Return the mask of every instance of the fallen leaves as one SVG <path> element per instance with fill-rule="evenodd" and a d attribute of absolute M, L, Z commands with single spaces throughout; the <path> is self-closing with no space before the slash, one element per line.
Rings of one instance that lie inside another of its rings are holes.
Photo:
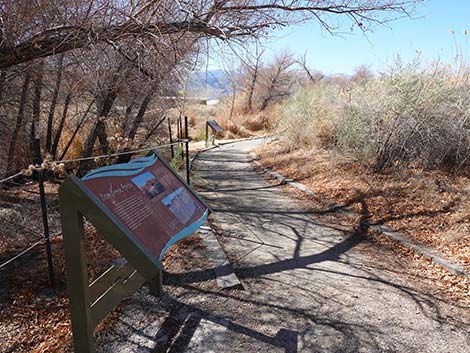
<path fill-rule="evenodd" d="M 384 223 L 392 228 L 434 248 L 445 257 L 460 265 L 470 273 L 470 178 L 462 175 L 453 175 L 440 171 L 427 171 L 410 166 L 388 171 L 382 174 L 376 173 L 364 163 L 356 163 L 328 151 L 318 150 L 304 150 L 286 151 L 278 143 L 265 146 L 257 151 L 262 163 L 267 167 L 274 169 L 290 179 L 294 179 L 304 184 L 317 194 L 320 198 L 330 202 L 348 205 L 365 216 L 373 223 Z M 453 298 L 469 298 L 470 289 L 469 284 L 470 279 L 450 273 L 412 250 L 391 241 L 386 241 L 384 237 L 369 231 L 369 235 L 375 237 L 380 245 L 392 248 L 405 258 L 412 258 L 417 266 L 412 267 L 416 274 L 420 274 L 436 285 L 446 289 Z M 355 224 L 357 220 L 351 220 L 351 225 Z"/>

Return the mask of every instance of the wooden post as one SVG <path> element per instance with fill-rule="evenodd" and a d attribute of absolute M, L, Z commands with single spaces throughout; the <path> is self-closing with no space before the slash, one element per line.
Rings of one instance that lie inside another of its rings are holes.
<path fill-rule="evenodd" d="M 162 270 L 160 270 L 158 275 L 157 276 L 154 280 L 148 282 L 149 289 L 149 293 L 157 297 L 161 296 L 163 292 L 163 275 Z"/>
<path fill-rule="evenodd" d="M 64 242 L 67 284 L 69 299 L 69 309 L 71 313 L 74 348 L 74 352 L 95 353 L 95 347 L 93 334 L 94 330 L 93 321 L 91 312 L 85 244 L 83 225 L 83 217 L 73 205 L 70 205 L 70 199 L 66 198 L 61 198 L 61 213 L 62 231 L 67 236 L 63 236 Z"/>

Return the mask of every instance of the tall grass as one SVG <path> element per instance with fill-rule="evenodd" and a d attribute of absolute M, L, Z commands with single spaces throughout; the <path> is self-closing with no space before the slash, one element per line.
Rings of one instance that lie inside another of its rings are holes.
<path fill-rule="evenodd" d="M 379 170 L 401 163 L 417 163 L 427 168 L 451 168 L 455 170 L 470 170 L 470 68 L 461 67 L 454 71 L 449 67 L 438 65 L 422 68 L 418 60 L 410 64 L 396 63 L 385 72 L 366 80 L 327 81 L 308 88 L 301 89 L 284 104 L 280 110 L 280 119 L 278 127 L 284 134 L 285 142 L 290 148 L 307 147 L 315 145 L 332 149 L 358 160 L 371 162 Z"/>

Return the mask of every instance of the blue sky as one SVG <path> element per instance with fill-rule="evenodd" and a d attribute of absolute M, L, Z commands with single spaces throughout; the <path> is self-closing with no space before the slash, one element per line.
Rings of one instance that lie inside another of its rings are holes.
<path fill-rule="evenodd" d="M 333 36 L 324 30 L 316 23 L 310 23 L 297 27 L 286 28 L 275 32 L 274 37 L 262 43 L 266 48 L 266 60 L 270 60 L 276 53 L 286 49 L 299 56 L 307 52 L 307 60 L 310 67 L 328 74 L 340 73 L 351 74 L 360 64 L 367 64 L 374 72 L 391 63 L 398 54 L 405 61 L 410 61 L 419 53 L 425 62 L 440 60 L 449 63 L 454 59 L 457 53 L 456 45 L 460 46 L 459 52 L 465 57 L 469 55 L 470 18 L 470 0 L 428 0 L 418 5 L 413 19 L 403 18 L 375 28 L 373 32 L 368 32 L 367 37 L 358 31 L 338 36 Z M 345 23 L 344 30 L 349 30 L 350 24 Z M 469 32 L 466 37 L 463 32 L 466 28 Z M 454 30 L 454 37 L 449 31 Z"/>

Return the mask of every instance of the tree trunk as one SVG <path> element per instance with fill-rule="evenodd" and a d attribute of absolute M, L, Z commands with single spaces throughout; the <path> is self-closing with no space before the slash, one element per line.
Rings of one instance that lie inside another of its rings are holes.
<path fill-rule="evenodd" d="M 109 113 L 116 97 L 116 93 L 107 93 L 103 100 L 97 100 L 98 104 L 99 104 L 98 109 L 98 118 L 93 129 L 87 139 L 82 157 L 90 157 L 92 154 L 95 142 L 99 135 L 105 134 L 105 128 L 103 120 Z M 106 150 L 108 147 L 106 141 L 104 149 Z M 100 143 L 102 142 L 100 139 Z M 103 151 L 103 145 L 102 148 Z"/>
<path fill-rule="evenodd" d="M 126 107 L 124 118 L 124 121 L 122 127 L 123 135 L 127 135 L 128 133 L 130 123 L 130 119 L 131 117 L 134 104 L 132 103 Z"/>
<path fill-rule="evenodd" d="M 264 111 L 271 100 L 271 95 L 267 95 L 263 100 L 263 101 L 260 107 L 260 111 Z"/>
<path fill-rule="evenodd" d="M 0 106 L 2 105 L 4 92 L 5 88 L 6 72 L 7 71 L 3 70 L 0 73 Z"/>
<path fill-rule="evenodd" d="M 236 89 L 235 85 L 232 85 L 232 89 L 231 106 L 229 118 L 229 122 L 231 122 L 233 116 L 234 110 L 235 101 L 236 95 Z"/>
<path fill-rule="evenodd" d="M 18 112 L 15 126 L 11 138 L 7 158 L 6 167 L 6 171 L 5 175 L 6 177 L 12 174 L 13 167 L 13 163 L 15 155 L 16 144 L 18 139 L 19 132 L 22 126 L 24 118 L 24 114 L 29 85 L 31 80 L 31 73 L 28 69 L 23 83 L 21 92 L 20 96 Z"/>
<path fill-rule="evenodd" d="M 147 142 L 150 138 L 156 131 L 165 120 L 166 118 L 164 115 L 147 133 L 142 143 L 140 144 L 142 145 Z"/>
<path fill-rule="evenodd" d="M 98 122 L 96 126 L 97 137 L 100 143 L 101 153 L 104 154 L 109 154 L 109 144 L 106 130 L 106 126 L 103 118 L 101 118 Z"/>
<path fill-rule="evenodd" d="M 61 136 L 64 125 L 67 115 L 69 105 L 71 100 L 72 94 L 68 93 L 65 99 L 62 117 L 61 118 L 57 131 L 55 135 L 53 143 L 51 147 L 51 152 L 55 159 L 56 156 L 58 145 L 60 141 Z"/>
<path fill-rule="evenodd" d="M 253 106 L 253 100 L 254 92 L 258 78 L 259 69 L 260 65 L 260 61 L 263 54 L 263 51 L 259 53 L 257 48 L 257 53 L 254 66 L 253 69 L 252 79 L 249 85 L 248 97 L 247 104 L 248 112 L 252 112 Z"/>
<path fill-rule="evenodd" d="M 33 157 L 37 148 L 34 144 L 41 140 L 39 135 L 40 133 L 39 123 L 41 107 L 40 102 L 41 104 L 41 95 L 43 74 L 44 62 L 41 60 L 39 64 L 38 69 L 35 75 L 33 85 L 34 83 L 34 92 L 32 108 L 32 115 L 31 138 L 31 154 Z"/>
<path fill-rule="evenodd" d="M 62 77 L 63 68 L 64 54 L 60 54 L 57 66 L 57 74 L 54 89 L 52 96 L 51 103 L 49 111 L 47 123 L 46 142 L 46 150 L 51 153 L 52 142 L 53 128 L 54 116 L 57 103 L 57 100 L 60 88 Z"/>
<path fill-rule="evenodd" d="M 258 69 L 256 66 L 252 78 L 252 80 L 249 87 L 249 91 L 248 100 L 247 104 L 248 112 L 251 112 L 252 110 L 253 104 L 253 100 L 254 90 L 256 83 L 257 79 Z"/>
<path fill-rule="evenodd" d="M 134 120 L 127 137 L 133 142 L 137 133 L 137 131 L 141 124 L 145 115 L 145 113 L 152 98 L 153 92 L 147 95 L 142 102 L 138 112 Z M 120 156 L 118 160 L 119 163 L 127 163 L 130 159 L 132 155 L 130 154 L 126 154 Z M 127 146 L 122 152 L 127 152 L 130 150 Z"/>
<path fill-rule="evenodd" d="M 137 131 L 141 124 L 149 104 L 152 98 L 153 94 L 153 92 L 147 95 L 142 102 L 138 112 L 134 120 L 128 135 L 127 137 L 132 141 L 133 141 L 136 135 Z"/>
<path fill-rule="evenodd" d="M 94 146 L 97 138 L 99 138 L 100 143 L 103 154 L 109 154 L 109 148 L 104 121 L 104 118 L 108 115 L 117 96 L 116 93 L 111 91 L 106 94 L 103 99 L 97 100 L 98 104 L 98 110 L 99 114 L 97 120 L 88 137 L 85 143 L 84 151 L 81 158 L 87 158 L 92 155 Z M 79 169 L 79 173 L 81 174 L 85 173 L 89 165 L 89 161 L 81 161 Z"/>

